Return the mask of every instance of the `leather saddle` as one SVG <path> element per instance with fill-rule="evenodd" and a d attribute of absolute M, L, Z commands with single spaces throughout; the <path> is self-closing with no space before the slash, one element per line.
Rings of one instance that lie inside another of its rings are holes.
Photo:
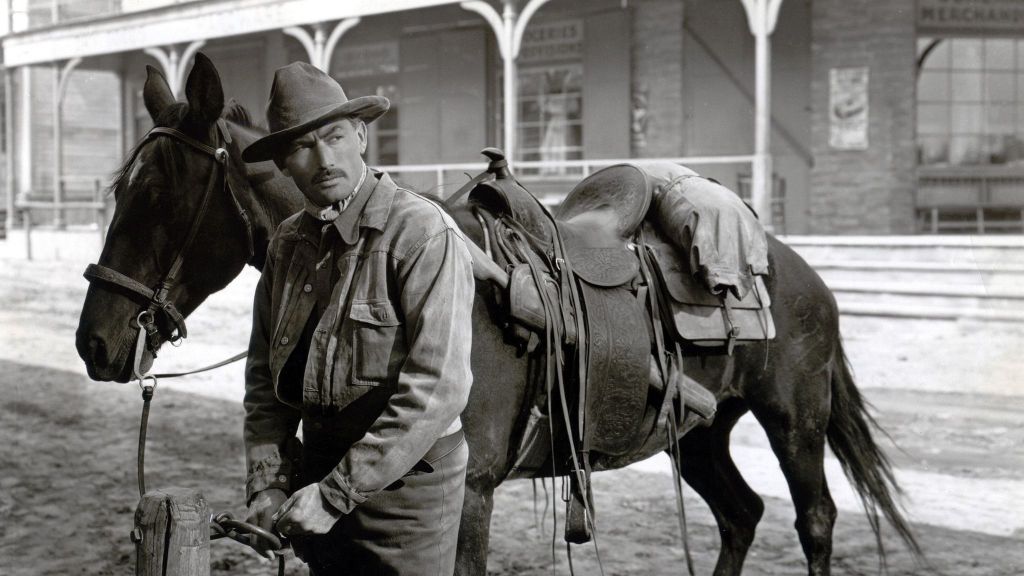
<path fill-rule="evenodd" d="M 678 418 L 683 419 L 684 405 L 691 408 L 687 426 L 680 421 L 680 432 L 700 421 L 710 421 L 715 409 L 714 395 L 694 382 L 690 386 L 669 384 L 671 369 L 651 352 L 666 353 L 654 302 L 667 302 L 663 280 L 640 255 L 648 253 L 645 245 L 637 245 L 652 205 L 657 174 L 631 164 L 614 165 L 590 175 L 572 189 L 553 215 L 511 175 L 499 150 L 487 149 L 494 179 L 477 183 L 469 193 L 468 204 L 487 213 L 496 249 L 495 261 L 511 270 L 508 299 L 512 318 L 526 321 L 534 332 L 544 333 L 546 319 L 563 323 L 563 342 L 547 342 L 548 346 L 566 346 L 576 363 L 564 362 L 566 381 L 575 385 L 556 391 L 576 415 L 563 426 L 582 462 L 556 462 L 549 452 L 550 438 L 542 438 L 549 426 L 538 422 L 539 411 L 557 413 L 555 406 L 535 404 L 511 473 L 527 477 L 553 462 L 559 473 L 570 473 L 573 487 L 565 539 L 580 543 L 591 537 L 583 510 L 593 514 L 589 503 L 589 463 L 596 458 L 627 456 L 648 448 L 657 433 L 664 442 L 666 406 L 679 400 Z M 523 311 L 525 301 L 537 301 L 535 309 Z M 663 294 L 655 299 L 652 290 Z"/>

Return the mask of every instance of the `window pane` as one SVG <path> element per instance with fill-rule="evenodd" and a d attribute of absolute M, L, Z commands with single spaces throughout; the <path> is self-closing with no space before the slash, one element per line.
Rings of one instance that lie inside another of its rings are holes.
<path fill-rule="evenodd" d="M 542 90 L 541 83 L 543 79 L 543 76 L 534 71 L 528 72 L 520 72 L 518 79 L 519 93 L 523 96 L 537 96 Z"/>
<path fill-rule="evenodd" d="M 971 70 L 982 70 L 983 62 L 982 40 L 978 39 L 958 39 L 951 40 L 952 44 L 952 66 L 954 69 Z"/>
<path fill-rule="evenodd" d="M 519 136 L 520 140 L 520 145 L 524 148 L 537 148 L 540 143 L 540 133 L 538 128 L 521 128 Z"/>
<path fill-rule="evenodd" d="M 520 122 L 537 122 L 540 118 L 540 107 L 537 101 L 529 101 L 521 103 L 521 109 Z"/>
<path fill-rule="evenodd" d="M 984 41 L 985 53 L 985 68 L 991 70 L 1014 70 L 1014 57 L 1015 41 L 1011 39 L 988 39 Z"/>
<path fill-rule="evenodd" d="M 950 97 L 949 83 L 950 75 L 948 71 L 925 71 L 920 74 L 918 85 L 918 101 L 948 101 Z"/>
<path fill-rule="evenodd" d="M 1005 135 L 989 135 L 985 141 L 985 156 L 982 160 L 990 164 L 1005 164 L 1007 161 L 1007 152 L 1011 144 L 1011 138 Z"/>
<path fill-rule="evenodd" d="M 1007 163 L 1020 166 L 1024 166 L 1024 139 L 1019 132 L 1016 136 L 1009 138 L 1005 153 Z"/>
<path fill-rule="evenodd" d="M 1013 102 L 1015 97 L 1015 77 L 1013 73 L 999 72 L 990 72 L 985 74 L 986 86 L 986 100 L 990 102 Z"/>
<path fill-rule="evenodd" d="M 950 146 L 950 163 L 954 165 L 975 165 L 981 163 L 982 151 L 981 138 L 976 136 L 956 136 L 951 139 Z"/>
<path fill-rule="evenodd" d="M 980 105 L 955 105 L 952 110 L 952 132 L 956 134 L 982 134 L 984 125 L 983 122 L 983 115 L 984 107 Z"/>
<path fill-rule="evenodd" d="M 933 136 L 924 136 L 919 139 L 919 164 L 926 165 L 947 164 L 949 160 L 949 140 L 947 137 Z"/>
<path fill-rule="evenodd" d="M 921 134 L 948 134 L 950 130 L 950 107 L 946 104 L 920 104 L 918 107 L 918 132 Z"/>
<path fill-rule="evenodd" d="M 1010 105 L 1002 104 L 1000 105 L 991 105 L 987 107 L 988 125 L 987 133 L 991 134 L 1012 134 L 1015 130 L 1015 105 Z"/>
<path fill-rule="evenodd" d="M 951 92 L 953 101 L 966 102 L 978 102 L 982 101 L 982 73 L 978 72 L 954 72 L 951 76 Z"/>

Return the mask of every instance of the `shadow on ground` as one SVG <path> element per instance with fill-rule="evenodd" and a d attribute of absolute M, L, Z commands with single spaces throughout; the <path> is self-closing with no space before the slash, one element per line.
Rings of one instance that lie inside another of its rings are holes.
<path fill-rule="evenodd" d="M 76 373 L 0 361 L 0 435 L 3 439 L 0 468 L 0 573 L 9 576 L 40 576 L 78 574 L 129 575 L 134 573 L 133 546 L 128 538 L 138 497 L 135 470 L 136 446 L 141 403 L 138 386 L 95 383 Z M 240 515 L 244 481 L 241 439 L 242 407 L 236 403 L 158 389 L 153 405 L 147 454 L 148 487 L 180 486 L 202 490 L 214 511 L 230 510 Z M 669 476 L 629 470 L 595 476 L 601 557 L 607 575 L 685 574 Z M 888 535 L 890 575 L 1006 576 L 1022 573 L 1024 550 L 1021 540 L 922 526 L 916 527 L 932 566 L 920 566 Z M 552 574 L 551 515 L 535 525 L 533 488 L 527 480 L 505 484 L 496 495 L 489 572 L 504 575 Z M 805 573 L 803 556 L 792 525 L 792 507 L 786 500 L 766 499 L 767 509 L 743 574 L 756 576 Z M 862 514 L 842 514 L 835 533 L 834 574 L 878 574 L 874 538 Z M 688 489 L 689 537 L 699 575 L 711 573 L 717 547 L 717 529 L 705 506 Z M 261 563 L 241 545 L 220 540 L 211 544 L 212 574 L 275 574 L 274 567 Z M 592 547 L 576 547 L 573 554 L 577 575 L 599 574 Z M 555 544 L 559 575 L 568 573 L 561 533 L 561 504 Z M 289 574 L 305 573 L 294 559 L 289 562 Z M 543 512 L 544 492 L 538 495 L 538 514 Z"/>

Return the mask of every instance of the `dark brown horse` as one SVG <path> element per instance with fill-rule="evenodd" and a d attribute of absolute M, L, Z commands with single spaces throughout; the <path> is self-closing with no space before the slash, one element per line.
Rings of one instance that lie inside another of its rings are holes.
<path fill-rule="evenodd" d="M 872 438 L 873 421 L 853 381 L 841 346 L 835 300 L 816 273 L 788 247 L 773 238 L 769 240 L 770 290 L 778 336 L 766 349 L 764 344 L 739 347 L 733 357 L 712 356 L 703 364 L 690 361 L 690 375 L 715 393 L 720 406 L 712 426 L 694 430 L 682 439 L 681 476 L 709 503 L 722 535 L 715 575 L 739 575 L 765 505 L 741 477 L 729 453 L 729 433 L 741 415 L 751 411 L 766 432 L 790 488 L 796 511 L 796 528 L 812 574 L 828 574 L 836 509 L 828 491 L 823 465 L 827 441 L 864 502 L 876 534 L 880 530 L 878 518 L 884 516 L 913 551 L 919 553 L 918 545 L 891 498 L 896 488 L 889 463 Z M 278 223 L 301 206 L 299 192 L 270 165 L 248 166 L 241 161 L 241 150 L 261 134 L 240 107 L 229 105 L 226 113 L 220 79 L 210 60 L 199 53 L 186 85 L 187 103 L 175 102 L 162 76 L 151 68 L 144 92 L 146 105 L 157 126 L 169 127 L 213 148 L 226 147 L 229 158 L 221 165 L 214 156 L 178 138 L 165 135 L 144 139 L 132 153 L 113 183 L 116 207 L 99 264 L 151 288 L 158 287 L 185 242 L 194 220 L 201 218 L 193 241 L 181 256 L 181 268 L 164 299 L 186 316 L 208 296 L 228 284 L 247 263 L 260 268 L 268 240 Z M 511 453 L 521 435 L 528 388 L 527 360 L 506 343 L 493 315 L 490 286 L 479 285 L 474 310 L 473 370 L 476 382 L 463 418 L 472 452 L 459 543 L 459 574 L 485 573 L 493 490 L 509 475 Z M 93 379 L 126 381 L 131 377 L 137 316 L 151 304 L 136 290 L 101 279 L 89 287 L 77 334 L 77 348 Z M 175 323 L 157 309 L 153 321 L 155 331 L 140 363 L 147 369 L 159 345 L 171 336 Z M 480 232 L 475 220 L 457 209 L 454 214 L 471 238 Z M 202 209 L 202 198 L 211 181 L 218 183 Z M 605 468 L 625 466 L 631 461 L 606 462 Z"/>

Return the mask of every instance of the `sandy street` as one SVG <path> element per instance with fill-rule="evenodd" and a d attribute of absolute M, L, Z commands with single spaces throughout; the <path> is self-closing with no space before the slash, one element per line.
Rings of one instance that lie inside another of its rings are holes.
<path fill-rule="evenodd" d="M 1007 575 L 1024 574 L 1024 384 L 1017 376 L 1024 372 L 1024 325 L 843 317 L 844 340 L 860 385 L 890 439 L 878 437 L 894 463 L 905 494 L 902 501 L 930 562 L 918 566 L 887 530 L 890 574 Z M 133 574 L 132 545 L 127 539 L 137 498 L 134 463 L 140 400 L 137 386 L 90 382 L 74 349 L 74 334 L 85 290 L 81 262 L 30 262 L 0 258 L 0 541 L 0 575 Z M 160 385 L 153 409 L 147 465 L 149 486 L 186 486 L 202 490 L 215 510 L 241 511 L 244 475 L 241 447 L 242 365 L 236 364 L 214 372 Z M 600 552 L 605 574 L 685 574 L 670 478 L 665 460 L 656 458 L 625 470 L 595 475 Z M 759 426 L 747 416 L 733 433 L 733 454 L 748 481 L 768 505 L 744 573 L 755 575 L 800 574 L 805 570 L 787 489 Z M 544 487 L 522 481 L 506 483 L 496 494 L 489 570 L 490 574 L 552 574 L 552 518 L 544 512 Z M 156 366 L 161 371 L 192 367 L 224 358 L 244 348 L 248 337 L 250 296 L 257 275 L 247 270 L 237 282 L 213 297 L 189 320 L 190 339 L 180 348 L 166 347 Z M 828 481 L 840 511 L 834 543 L 833 567 L 836 574 L 875 574 L 879 570 L 874 540 L 866 520 L 835 459 L 828 458 Z M 689 542 L 699 575 L 710 573 L 718 546 L 717 529 L 705 505 L 687 488 Z M 213 542 L 213 574 L 271 574 L 275 571 L 235 543 Z M 598 574 L 596 551 L 589 545 L 572 550 L 577 574 Z M 554 558 L 557 574 L 568 574 L 559 506 Z M 304 574 L 293 559 L 289 573 Z"/>

